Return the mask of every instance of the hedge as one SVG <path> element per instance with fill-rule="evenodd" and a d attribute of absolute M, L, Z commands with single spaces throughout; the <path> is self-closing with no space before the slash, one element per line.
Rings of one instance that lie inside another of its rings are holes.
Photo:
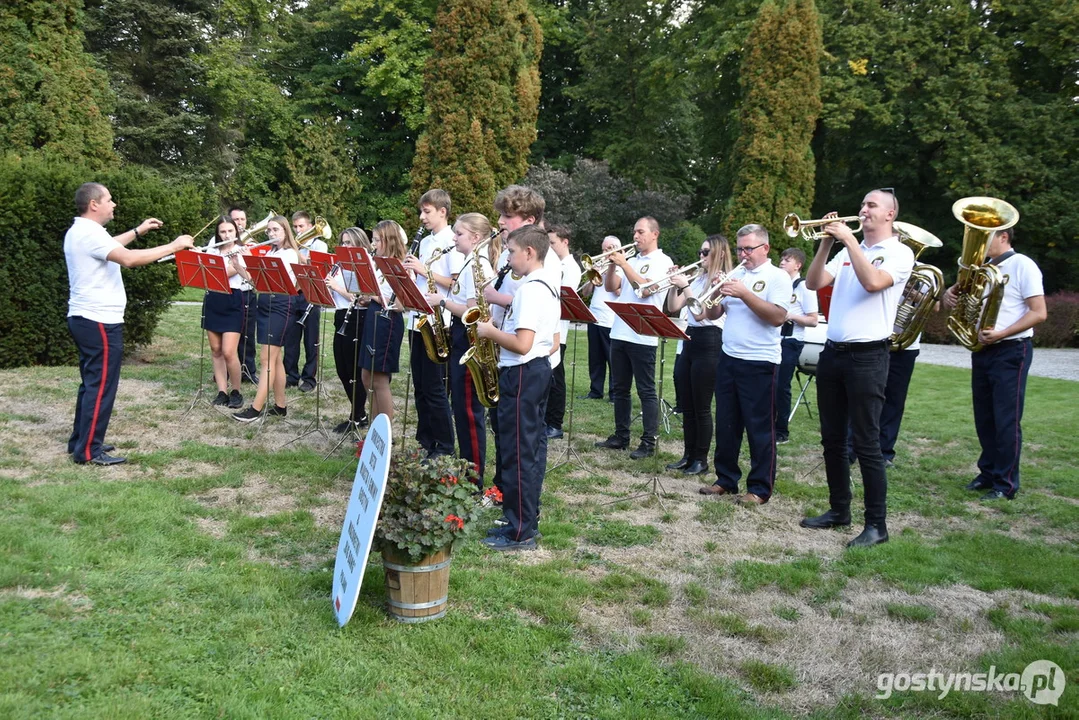
<path fill-rule="evenodd" d="M 1062 291 L 1046 296 L 1047 320 L 1035 327 L 1033 342 L 1036 347 L 1059 348 L 1072 348 L 1079 347 L 1079 293 L 1068 291 Z M 945 307 L 940 312 L 931 314 L 924 329 L 922 338 L 923 342 L 938 344 L 959 344 L 947 328 L 949 312 Z"/>
<path fill-rule="evenodd" d="M 195 232 L 216 210 L 212 188 L 171 181 L 145 169 L 128 166 L 95 174 L 75 165 L 46 160 L 33 155 L 19 156 L 9 154 L 0 158 L 0 251 L 0 368 L 40 365 L 74 364 L 78 358 L 66 324 L 69 289 L 62 240 L 75 215 L 74 192 L 85 180 L 105 183 L 117 203 L 115 219 L 108 227 L 114 234 L 133 227 L 147 217 L 158 217 L 166 226 L 129 246 L 146 247 L 167 242 L 179 234 Z M 163 263 L 122 271 L 128 299 L 125 317 L 125 346 L 130 349 L 150 342 L 158 320 L 179 288 L 174 263 Z"/>

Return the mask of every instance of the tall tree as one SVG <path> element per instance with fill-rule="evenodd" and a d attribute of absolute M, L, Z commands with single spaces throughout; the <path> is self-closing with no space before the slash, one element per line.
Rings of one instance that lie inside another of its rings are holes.
<path fill-rule="evenodd" d="M 440 7 L 432 37 L 433 53 L 426 66 L 424 81 L 427 110 L 426 128 L 418 140 L 412 174 L 413 195 L 438 186 L 452 193 L 455 212 L 476 211 L 490 213 L 494 192 L 500 187 L 521 180 L 527 171 L 530 145 L 535 141 L 539 96 L 539 64 L 542 47 L 542 29 L 524 0 L 451 0 Z"/>
<path fill-rule="evenodd" d="M 540 67 L 541 89 L 539 112 L 537 123 L 538 137 L 532 148 L 533 163 L 546 162 L 559 167 L 571 167 L 576 156 L 583 156 L 591 144 L 594 124 L 592 114 L 586 101 L 574 95 L 572 89 L 586 74 L 578 59 L 579 48 L 584 38 L 584 23 L 588 16 L 588 0 L 553 0 L 533 3 L 543 30 L 544 44 Z"/>
<path fill-rule="evenodd" d="M 4 47 L 4 59 L 0 61 L 0 151 L 41 151 L 50 156 L 70 162 L 84 163 L 93 168 L 100 168 L 116 162 L 112 147 L 113 135 L 108 116 L 113 102 L 105 73 L 96 68 L 92 59 L 83 49 L 83 34 L 79 27 L 81 2 L 77 0 L 29 0 L 0 6 L 0 47 Z"/>
<path fill-rule="evenodd" d="M 585 102 L 592 111 L 593 135 L 588 151 L 590 155 L 609 162 L 613 171 L 642 187 L 664 188 L 679 194 L 691 193 L 696 185 L 699 113 L 690 99 L 690 77 L 674 43 L 677 15 L 682 6 L 678 0 L 595 0 L 585 28 L 585 36 L 578 51 L 584 79 L 569 91 L 570 96 Z"/>
<path fill-rule="evenodd" d="M 822 45 L 820 22 L 813 0 L 791 0 L 782 6 L 770 0 L 761 6 L 756 22 L 747 39 L 740 77 L 744 92 L 740 113 L 741 133 L 734 152 L 737 162 L 733 192 L 724 224 L 729 235 L 746 223 L 764 224 L 772 236 L 772 249 L 781 250 L 792 244 L 781 231 L 781 220 L 787 212 L 806 213 L 811 207 L 814 195 L 815 163 L 810 145 L 821 108 L 819 67 Z"/>

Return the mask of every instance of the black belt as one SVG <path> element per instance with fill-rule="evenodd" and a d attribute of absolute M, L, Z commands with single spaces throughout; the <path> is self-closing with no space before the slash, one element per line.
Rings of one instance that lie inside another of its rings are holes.
<path fill-rule="evenodd" d="M 854 352 L 871 350 L 889 347 L 890 342 L 887 338 L 882 340 L 859 342 L 835 342 L 827 339 L 824 346 L 838 352 Z"/>

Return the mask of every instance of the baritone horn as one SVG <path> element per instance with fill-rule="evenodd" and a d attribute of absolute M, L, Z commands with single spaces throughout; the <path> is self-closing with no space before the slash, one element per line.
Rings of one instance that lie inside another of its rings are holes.
<path fill-rule="evenodd" d="M 245 229 L 240 235 L 238 242 L 242 244 L 246 244 L 265 232 L 269 222 L 280 214 L 271 210 L 266 217 L 257 223 Z"/>
<path fill-rule="evenodd" d="M 814 243 L 828 234 L 818 229 L 832 223 L 837 222 L 849 225 L 855 225 L 851 229 L 853 233 L 859 233 L 863 227 L 859 216 L 852 216 L 806 220 L 802 220 L 794 213 L 790 213 L 785 216 L 783 224 L 786 233 L 791 239 L 800 236 L 808 242 Z"/>
<path fill-rule="evenodd" d="M 320 216 L 316 216 L 313 223 L 313 227 L 295 237 L 296 244 L 303 248 L 309 247 L 316 239 L 321 238 L 326 241 L 332 240 L 333 235 L 332 230 L 326 220 Z"/>
<path fill-rule="evenodd" d="M 1019 212 L 1005 201 L 990 197 L 966 197 L 953 203 L 953 215 L 965 226 L 956 287 L 957 300 L 948 321 L 948 330 L 968 349 L 975 353 L 984 347 L 978 339 L 979 332 L 994 328 L 1003 297 L 1004 288 L 1008 280 L 998 267 L 986 262 L 986 255 L 993 233 L 1013 227 L 1019 221 Z"/>
<path fill-rule="evenodd" d="M 939 301 L 945 288 L 943 275 L 937 267 L 928 264 L 916 263 L 902 293 L 889 339 L 891 351 L 906 350 L 920 335 L 929 316 Z M 942 242 L 933 234 L 917 226 L 897 221 L 892 224 L 901 242 L 911 248 L 916 261 L 925 248 L 942 248 Z"/>

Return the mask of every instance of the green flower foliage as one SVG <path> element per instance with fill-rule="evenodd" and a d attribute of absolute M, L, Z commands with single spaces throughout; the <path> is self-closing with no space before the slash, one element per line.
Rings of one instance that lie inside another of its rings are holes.
<path fill-rule="evenodd" d="M 69 291 L 62 241 L 75 215 L 73 197 L 78 186 L 89 180 L 105 183 L 117 203 L 116 216 L 108 228 L 114 235 L 131 228 L 147 217 L 158 217 L 166 226 L 129 246 L 134 248 L 158 245 L 180 234 L 195 232 L 213 212 L 211 196 L 204 186 L 166 181 L 151 171 L 130 167 L 95 173 L 88 169 L 34 155 L 19 157 L 11 154 L 0 157 L 0 202 L 6 211 L 0 215 L 0 237 L 4 237 L 0 263 L 0 360 L 0 368 L 74 363 L 78 357 L 65 324 Z M 149 343 L 157 323 L 179 287 L 174 263 L 161 263 L 122 271 L 128 300 L 125 316 L 125 349 Z"/>
<path fill-rule="evenodd" d="M 105 74 L 95 68 L 91 57 L 83 51 L 83 32 L 79 26 L 81 2 L 77 0 L 22 0 L 0 4 L 0 47 L 4 50 L 0 63 L 0 153 L 40 151 L 58 159 L 99 169 L 112 165 L 117 160 L 112 150 L 113 133 L 109 117 L 113 102 Z"/>
<path fill-rule="evenodd" d="M 432 36 L 433 53 L 428 61 L 424 77 L 427 112 L 426 128 L 418 140 L 412 172 L 412 193 L 416 196 L 435 186 L 451 193 L 454 214 L 473 211 L 490 213 L 492 200 L 498 188 L 520 181 L 528 170 L 529 149 L 536 138 L 539 92 L 539 62 L 542 49 L 542 31 L 525 0 L 453 0 L 440 6 Z"/>
<path fill-rule="evenodd" d="M 773 253 L 779 253 L 792 243 L 782 231 L 782 219 L 786 213 L 796 212 L 805 217 L 813 202 L 815 163 L 810 145 L 817 119 L 821 111 L 819 65 L 822 46 L 820 22 L 813 0 L 792 0 L 781 6 L 770 0 L 762 5 L 752 30 L 747 38 L 740 77 L 744 92 L 740 113 L 741 134 L 735 148 L 736 170 L 734 187 L 725 221 L 726 234 L 732 239 L 738 228 L 748 223 L 759 223 L 769 230 Z"/>
<path fill-rule="evenodd" d="M 475 473 L 469 460 L 445 456 L 428 460 L 416 449 L 406 450 L 392 458 L 385 492 L 374 540 L 375 550 L 392 549 L 407 553 L 413 562 L 467 537 L 480 513 L 476 497 Z"/>

